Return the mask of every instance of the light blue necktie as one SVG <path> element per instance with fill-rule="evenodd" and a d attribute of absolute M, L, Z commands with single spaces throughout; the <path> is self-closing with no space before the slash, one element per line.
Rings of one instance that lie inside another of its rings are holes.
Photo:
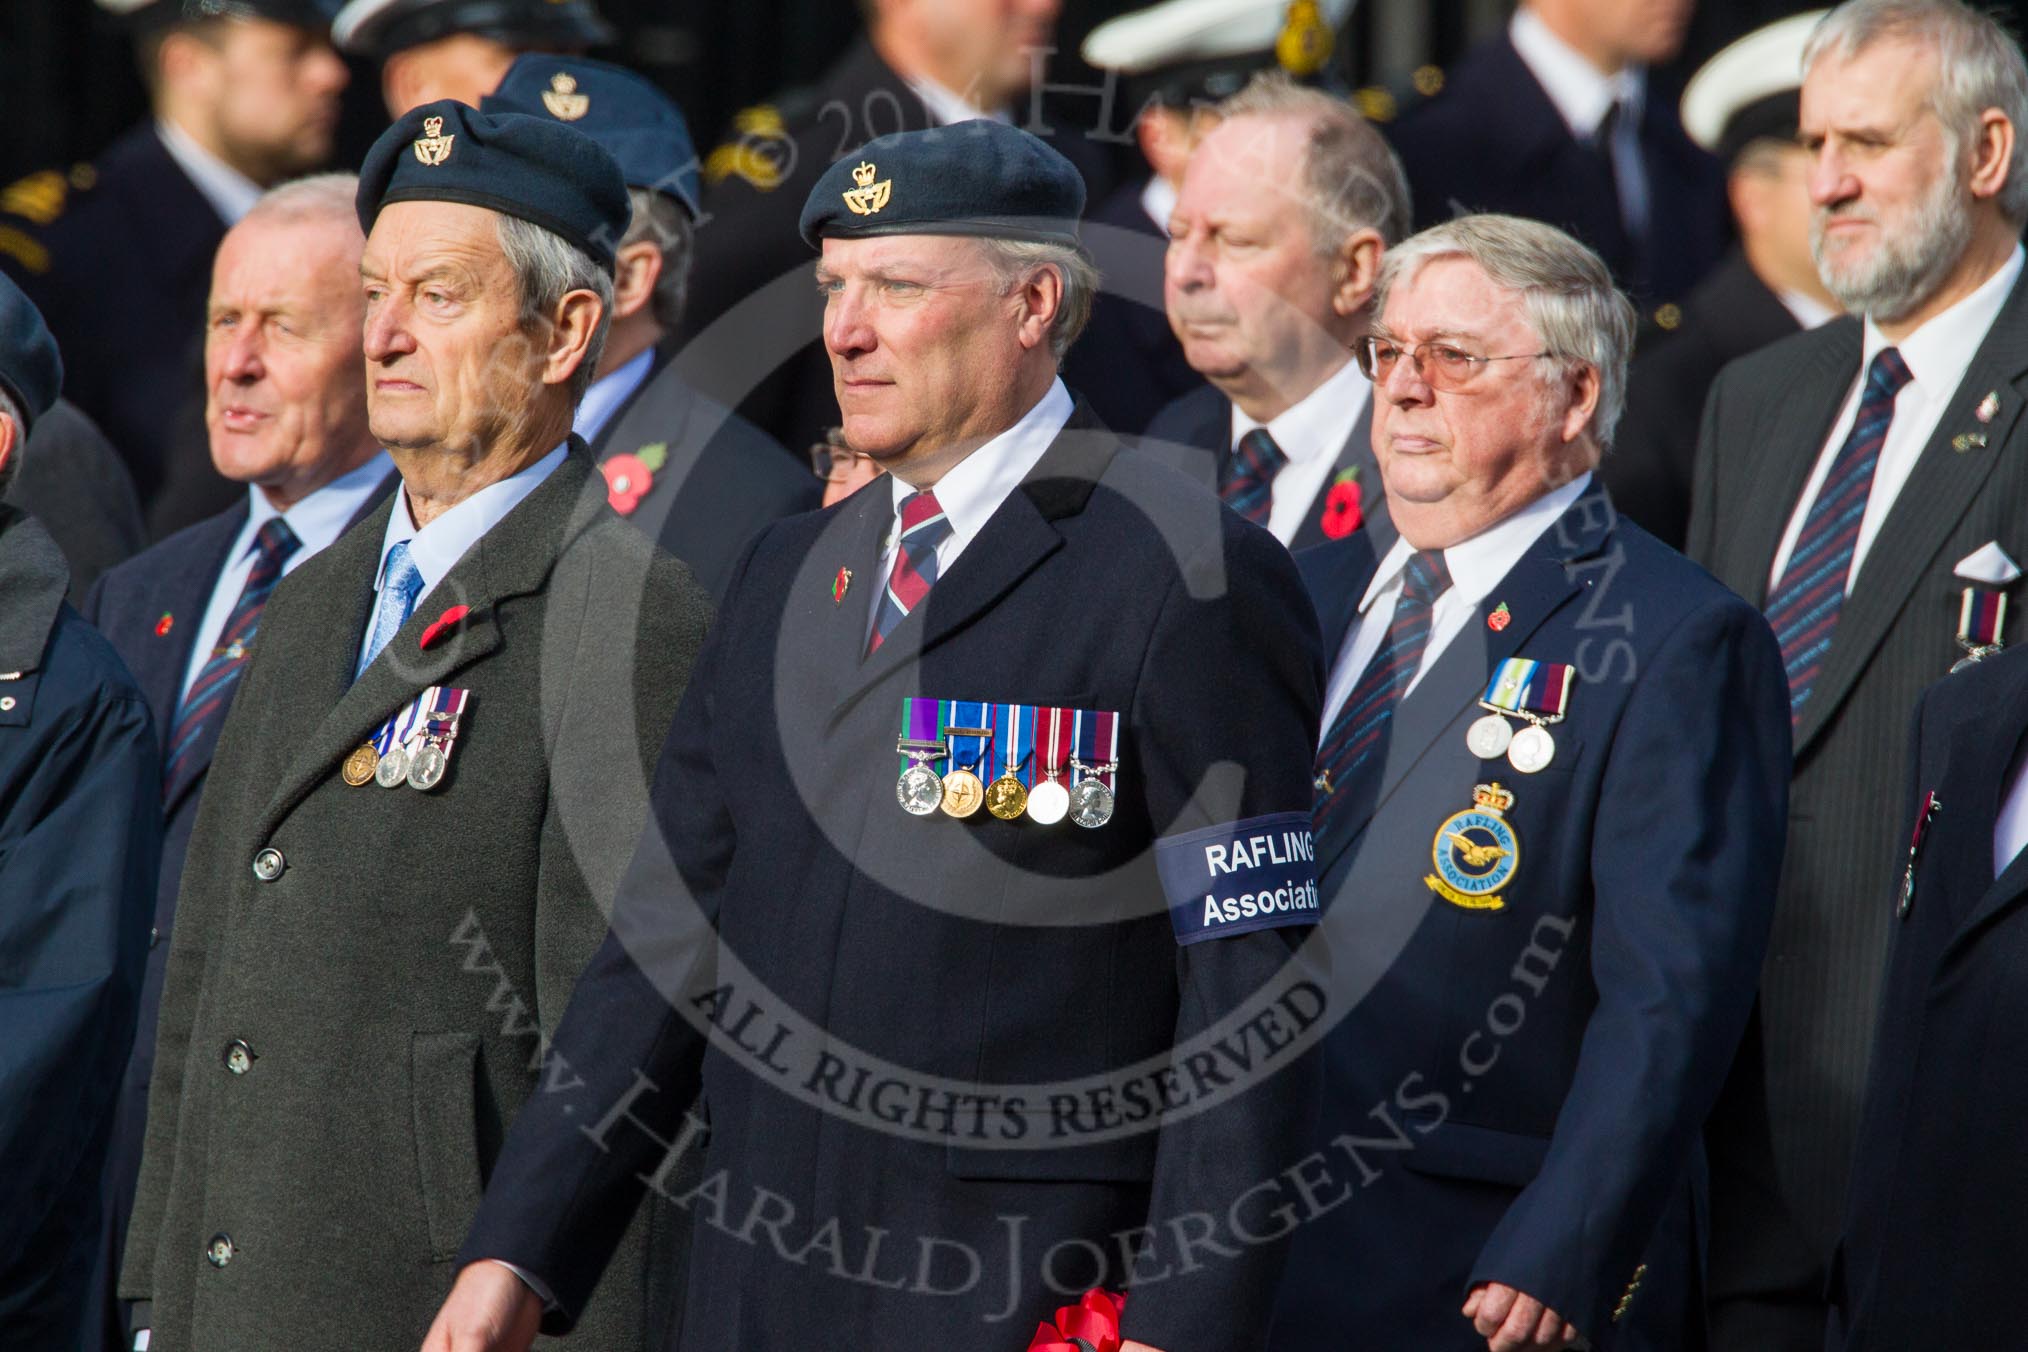
<path fill-rule="evenodd" d="M 355 677 L 366 669 L 387 645 L 410 616 L 423 589 L 423 581 L 419 570 L 410 557 L 409 544 L 405 541 L 395 543 L 387 553 L 384 577 L 376 609 L 371 639 Z"/>

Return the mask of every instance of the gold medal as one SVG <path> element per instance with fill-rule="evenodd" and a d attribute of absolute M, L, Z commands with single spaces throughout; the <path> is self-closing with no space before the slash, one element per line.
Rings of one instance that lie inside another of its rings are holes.
<path fill-rule="evenodd" d="M 956 818 L 970 817 L 983 805 L 986 795 L 985 787 L 971 769 L 959 768 L 944 777 L 941 807 L 944 812 Z"/>
<path fill-rule="evenodd" d="M 996 780 L 985 790 L 985 804 L 988 811 L 997 818 L 1008 821 L 1018 820 L 1024 813 L 1027 805 L 1027 790 L 1018 778 L 1011 772 Z"/>
<path fill-rule="evenodd" d="M 378 753 L 371 744 L 363 744 L 350 753 L 343 763 L 341 774 L 344 782 L 349 786 L 357 787 L 366 785 L 374 779 L 379 759 Z"/>

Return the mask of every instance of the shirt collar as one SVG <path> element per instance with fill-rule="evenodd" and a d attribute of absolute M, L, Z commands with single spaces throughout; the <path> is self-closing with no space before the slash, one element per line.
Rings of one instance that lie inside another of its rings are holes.
<path fill-rule="evenodd" d="M 1813 296 L 1795 289 L 1783 289 L 1776 293 L 1778 300 L 1804 330 L 1813 329 L 1838 316 L 1840 311 Z"/>
<path fill-rule="evenodd" d="M 952 538 L 962 547 L 978 533 L 1009 494 L 1026 478 L 1069 420 L 1075 405 L 1061 379 L 1057 379 L 1039 402 L 1013 426 L 984 444 L 950 469 L 934 487 L 936 499 L 952 527 Z M 891 486 L 897 524 L 902 502 L 916 491 L 897 477 Z"/>
<path fill-rule="evenodd" d="M 1335 457 L 1344 447 L 1371 392 L 1371 385 L 1354 361 L 1348 358 L 1341 367 L 1305 396 L 1266 424 L 1266 429 L 1292 465 L 1325 456 Z M 1261 424 L 1244 413 L 1235 402 L 1232 407 L 1232 445 Z"/>
<path fill-rule="evenodd" d="M 2018 243 L 2001 268 L 1967 296 L 1928 320 L 1898 343 L 1890 344 L 1871 318 L 1865 320 L 1860 371 L 1868 370 L 1877 352 L 1894 345 L 1910 369 L 1913 383 L 1924 390 L 1926 397 L 1947 397 L 1962 378 L 2024 269 L 2024 250 Z"/>
<path fill-rule="evenodd" d="M 943 127 L 968 120 L 987 119 L 1005 123 L 1011 120 L 1004 111 L 988 111 L 975 105 L 961 95 L 929 77 L 925 76 L 905 79 L 910 88 L 922 101 L 932 121 Z"/>
<path fill-rule="evenodd" d="M 1473 537 L 1441 551 L 1451 578 L 1451 589 L 1474 605 L 1485 599 L 1543 533 L 1564 515 L 1590 484 L 1593 474 L 1588 470 L 1569 483 L 1540 496 L 1516 512 Z M 1364 614 L 1381 595 L 1398 585 L 1403 568 L 1416 550 L 1406 539 L 1398 538 L 1379 566 L 1362 599 L 1359 611 Z"/>
<path fill-rule="evenodd" d="M 383 449 L 366 462 L 304 497 L 286 510 L 278 512 L 258 485 L 249 486 L 249 519 L 242 535 L 245 545 L 240 554 L 251 548 L 258 530 L 269 520 L 281 516 L 301 543 L 300 555 L 306 558 L 326 548 L 339 537 L 393 468 L 389 455 Z"/>
<path fill-rule="evenodd" d="M 373 586 L 377 593 L 385 577 L 387 557 L 393 545 L 406 541 L 426 592 L 432 590 L 474 544 L 527 497 L 562 463 L 568 448 L 567 441 L 526 468 L 467 497 L 418 530 L 407 507 L 405 490 L 396 490 L 381 552 L 381 562 Z"/>
<path fill-rule="evenodd" d="M 1165 178 L 1158 174 L 1152 176 L 1142 190 L 1139 199 L 1141 207 L 1147 217 L 1166 237 L 1170 220 L 1178 201 L 1179 195 L 1178 189 Z"/>
<path fill-rule="evenodd" d="M 228 227 L 235 224 L 249 211 L 262 194 L 262 188 L 252 180 L 213 154 L 171 121 L 158 118 L 156 131 L 166 150 Z"/>
<path fill-rule="evenodd" d="M 1574 136 L 1583 139 L 1594 135 L 1609 108 L 1617 101 L 1626 104 L 1629 117 L 1639 117 L 1645 93 L 1645 69 L 1632 65 L 1611 76 L 1602 73 L 1549 28 L 1530 8 L 1518 8 L 1509 25 L 1509 37 L 1518 55 L 1541 86 Z"/>
<path fill-rule="evenodd" d="M 595 380 L 583 395 L 574 418 L 574 431 L 588 442 L 595 440 L 613 416 L 640 387 L 647 377 L 655 356 L 654 348 L 650 346 L 617 368 Z"/>

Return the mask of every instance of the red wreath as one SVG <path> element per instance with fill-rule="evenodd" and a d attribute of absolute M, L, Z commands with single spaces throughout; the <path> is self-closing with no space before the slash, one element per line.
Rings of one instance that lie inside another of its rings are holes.
<path fill-rule="evenodd" d="M 1122 1341 L 1118 1326 L 1127 1296 L 1093 1288 L 1085 1293 L 1078 1305 L 1061 1307 L 1055 1312 L 1055 1322 L 1040 1322 L 1029 1346 L 1029 1352 L 1118 1352 Z"/>
<path fill-rule="evenodd" d="M 1340 539 L 1359 529 L 1363 521 L 1362 491 L 1355 472 L 1334 482 L 1327 494 L 1320 520 L 1321 530 L 1328 539 Z"/>

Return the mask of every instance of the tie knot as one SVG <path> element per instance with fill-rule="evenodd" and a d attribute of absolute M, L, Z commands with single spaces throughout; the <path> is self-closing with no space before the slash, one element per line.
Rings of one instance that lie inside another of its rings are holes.
<path fill-rule="evenodd" d="M 1869 368 L 1867 383 L 1867 396 L 1877 398 L 1891 398 L 1913 378 L 1911 370 L 1895 347 L 1885 347 L 1876 354 Z"/>
<path fill-rule="evenodd" d="M 419 569 L 412 559 L 408 542 L 400 541 L 391 546 L 386 558 L 383 576 L 383 587 L 399 596 L 405 604 L 412 602 L 421 589 L 422 580 Z"/>
<path fill-rule="evenodd" d="M 1443 554 L 1440 550 L 1418 552 L 1411 556 L 1404 568 L 1404 599 L 1430 604 L 1449 587 L 1451 580 Z"/>
<path fill-rule="evenodd" d="M 950 529 L 949 521 L 932 490 L 924 490 L 904 499 L 900 507 L 900 521 L 901 533 L 904 538 L 929 539 L 939 537 Z"/>
<path fill-rule="evenodd" d="M 300 547 L 300 539 L 282 517 L 276 516 L 263 523 L 257 531 L 254 541 L 254 546 L 262 562 L 271 567 L 279 566 Z"/>
<path fill-rule="evenodd" d="M 1254 428 L 1241 438 L 1236 449 L 1237 455 L 1263 480 L 1272 479 L 1288 461 L 1288 457 L 1265 428 Z"/>

